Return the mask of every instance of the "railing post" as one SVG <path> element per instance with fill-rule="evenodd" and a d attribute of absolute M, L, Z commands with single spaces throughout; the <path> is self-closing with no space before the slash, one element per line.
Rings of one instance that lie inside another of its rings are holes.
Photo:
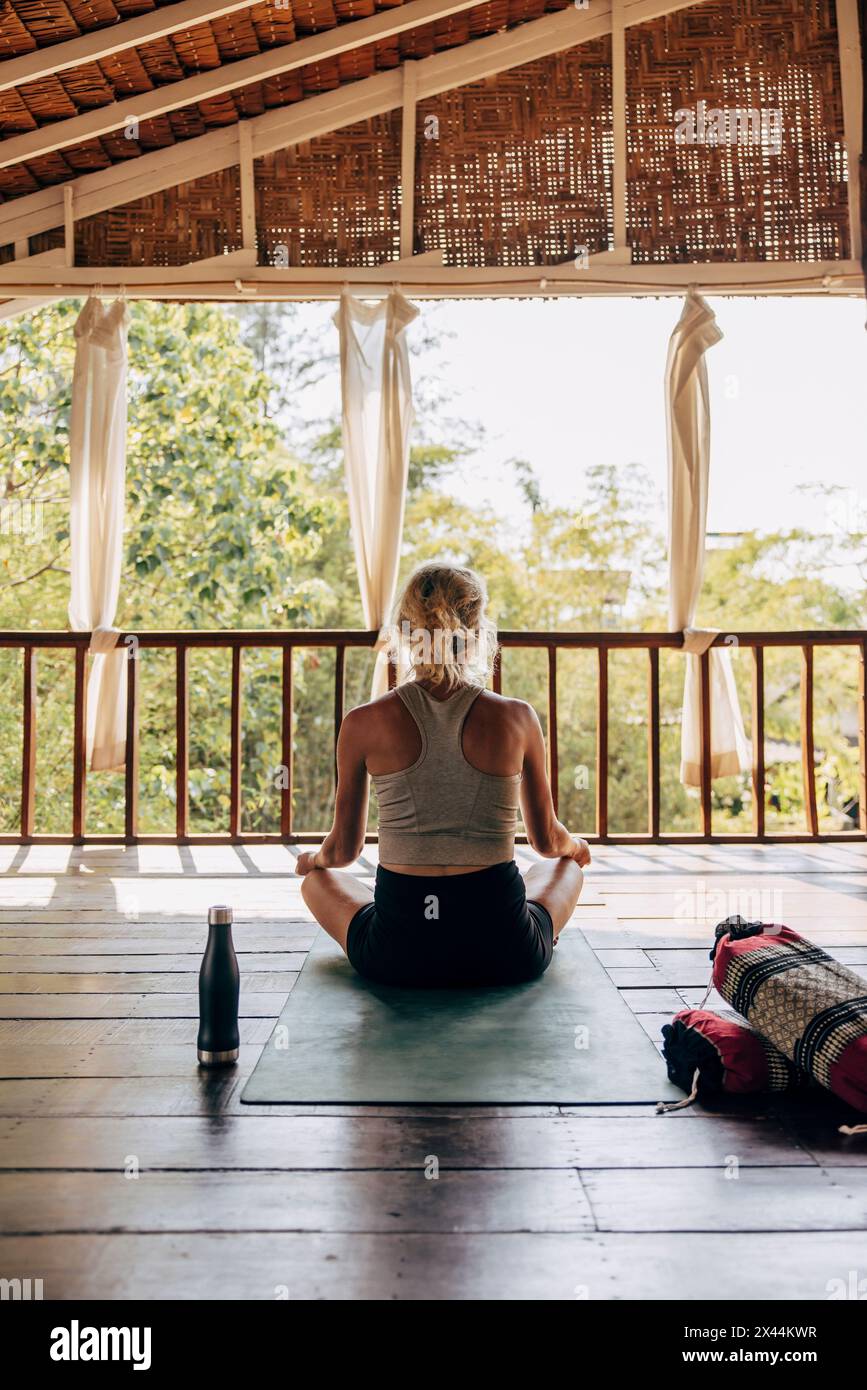
<path fill-rule="evenodd" d="M 609 732 L 608 709 L 608 647 L 600 646 L 598 650 L 597 738 L 596 781 L 596 824 L 597 834 L 603 838 L 608 835 L 608 736 Z"/>
<path fill-rule="evenodd" d="M 752 718 L 752 778 L 753 800 L 753 829 L 756 836 L 765 836 L 765 770 L 764 747 L 764 689 L 763 648 L 757 645 L 753 649 Z"/>
<path fill-rule="evenodd" d="M 234 839 L 241 835 L 241 700 L 242 650 L 240 644 L 235 644 L 232 648 L 230 735 L 230 788 L 229 833 Z"/>
<path fill-rule="evenodd" d="M 75 649 L 73 756 L 73 825 L 72 830 L 74 843 L 79 844 L 83 843 L 86 822 L 87 726 L 87 649 L 83 643 L 77 643 Z"/>
<path fill-rule="evenodd" d="M 660 722 L 659 661 L 659 649 L 651 646 L 648 650 L 649 665 L 648 678 L 648 831 L 651 836 L 658 837 L 660 833 Z"/>
<path fill-rule="evenodd" d="M 806 820 L 808 832 L 812 838 L 818 834 L 818 816 L 815 777 L 814 720 L 813 661 L 813 647 L 805 644 L 801 649 L 801 679 L 800 683 L 801 705 L 801 757 Z"/>
<path fill-rule="evenodd" d="M 334 702 L 334 763 L 335 789 L 337 784 L 337 742 L 344 715 L 345 689 L 345 647 L 341 644 L 337 644 L 335 651 L 335 679 Z"/>
<path fill-rule="evenodd" d="M 549 777 L 555 814 L 559 808 L 559 762 L 557 700 L 557 648 L 551 644 L 548 648 L 548 680 L 547 689 L 548 711 L 548 763 Z"/>
<path fill-rule="evenodd" d="M 36 734 L 36 649 L 32 646 L 25 646 L 23 650 L 23 709 L 22 784 L 20 830 L 22 839 L 27 840 L 33 835 L 35 814 Z"/>
<path fill-rule="evenodd" d="M 138 713 L 138 647 L 134 641 L 127 645 L 127 692 L 125 764 L 124 772 L 125 786 L 125 843 L 135 844 L 138 833 L 139 746 Z"/>
<path fill-rule="evenodd" d="M 292 833 L 292 803 L 293 753 L 292 739 L 293 727 L 293 649 L 290 645 L 283 647 L 282 658 L 282 689 L 281 736 L 282 758 L 284 774 L 281 787 L 281 835 L 288 839 Z"/>
<path fill-rule="evenodd" d="M 188 665 L 188 649 L 182 642 L 176 646 L 176 837 L 182 844 L 188 837 L 189 781 L 188 763 L 189 757 Z"/>
<path fill-rule="evenodd" d="M 710 651 L 706 650 L 700 657 L 700 720 L 701 742 L 700 787 L 702 826 L 702 833 L 705 838 L 711 837 L 712 829 L 712 789 L 711 766 L 711 710 Z"/>

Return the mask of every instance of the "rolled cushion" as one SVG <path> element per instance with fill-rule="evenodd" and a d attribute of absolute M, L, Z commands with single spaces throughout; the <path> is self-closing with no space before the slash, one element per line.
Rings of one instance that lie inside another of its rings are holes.
<path fill-rule="evenodd" d="M 731 917 L 717 926 L 712 983 L 727 1002 L 782 1054 L 821 1085 L 857 1109 L 867 1112 L 867 982 L 786 926 L 747 922 Z"/>
<path fill-rule="evenodd" d="M 662 1031 L 664 1041 L 663 1050 L 670 1081 L 688 1093 L 693 1090 L 695 1071 L 699 1072 L 698 1093 L 742 1094 L 789 1091 L 809 1083 L 809 1079 L 772 1045 L 743 1024 L 706 1010 L 682 1010 Z"/>

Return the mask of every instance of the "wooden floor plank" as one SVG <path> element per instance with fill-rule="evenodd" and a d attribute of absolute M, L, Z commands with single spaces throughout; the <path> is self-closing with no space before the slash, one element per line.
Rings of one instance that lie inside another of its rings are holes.
<path fill-rule="evenodd" d="M 7 1169 L 73 1169 L 117 1171 L 132 1152 L 143 1169 L 380 1170 L 419 1169 L 433 1154 L 442 1169 L 510 1169 L 720 1167 L 735 1147 L 741 1164 L 816 1166 L 816 1161 L 776 1119 L 718 1121 L 706 1118 L 683 1126 L 674 1117 L 621 1120 L 616 1126 L 606 1118 L 565 1117 L 414 1119 L 350 1115 L 338 1116 L 227 1116 L 219 1120 L 190 1118 L 0 1119 L 0 1167 Z"/>
<path fill-rule="evenodd" d="M 129 994 L 52 994 L 0 994 L 0 1019 L 127 1018 L 198 1018 L 199 1002 L 197 993 Z M 279 1014 L 284 994 L 277 992 L 256 992 L 247 990 L 242 983 L 239 1001 L 240 1017 L 273 1017 Z"/>
<path fill-rule="evenodd" d="M 721 1164 L 717 1170 L 702 1168 L 690 1172 L 689 1181 L 678 1180 L 672 1170 L 663 1169 L 629 1172 L 602 1169 L 582 1175 L 598 1227 L 610 1231 L 760 1231 L 795 1232 L 833 1230 L 863 1231 L 867 1221 L 867 1171 L 849 1167 L 831 1168 L 783 1167 L 771 1169 Z M 734 1150 L 731 1160 L 740 1159 Z"/>
<path fill-rule="evenodd" d="M 489 1234 L 361 1235 L 357 1234 L 129 1235 L 10 1237 L 0 1239 L 0 1266 L 23 1277 L 42 1277 L 46 1299 L 164 1299 L 169 1289 L 177 1300 L 365 1300 L 598 1301 L 607 1300 L 720 1301 L 720 1289 L 737 1290 L 737 1302 L 776 1300 L 825 1301 L 851 1269 L 864 1270 L 864 1233 L 787 1234 Z"/>
<path fill-rule="evenodd" d="M 196 991 L 198 986 L 198 969 L 183 973 L 112 973 L 96 974 L 35 972 L 30 974 L 0 975 L 0 993 L 62 994 L 67 993 L 95 994 L 129 993 L 143 995 L 147 993 L 166 993 L 188 994 Z M 245 972 L 244 981 L 247 988 L 257 992 L 273 992 L 285 998 L 297 978 L 298 972 L 264 971 Z"/>
<path fill-rule="evenodd" d="M 584 1231 L 594 1226 L 580 1178 L 573 1170 L 440 1171 L 439 1177 L 427 1177 L 423 1160 L 415 1172 L 242 1173 L 224 1172 L 148 1172 L 134 1179 L 122 1173 L 0 1173 L 0 1230 L 8 1234 L 161 1231 L 346 1231 L 369 1232 L 412 1231 Z"/>

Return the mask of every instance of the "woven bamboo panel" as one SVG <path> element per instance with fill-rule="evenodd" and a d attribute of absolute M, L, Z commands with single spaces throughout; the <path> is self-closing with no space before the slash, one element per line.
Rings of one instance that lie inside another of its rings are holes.
<path fill-rule="evenodd" d="M 584 246 L 592 253 L 609 248 L 612 236 L 611 106 L 610 41 L 607 37 L 440 95 L 418 105 L 417 139 L 415 251 L 442 250 L 447 264 L 463 266 L 503 266 L 559 263 L 575 257 Z"/>
<path fill-rule="evenodd" d="M 372 266 L 399 257 L 400 195 L 400 113 L 394 112 L 346 128 L 293 149 L 280 151 L 256 161 L 256 199 L 260 262 L 298 266 Z"/>
<path fill-rule="evenodd" d="M 76 223 L 76 263 L 85 266 L 176 266 L 241 248 L 239 170 L 231 168 L 170 190 L 152 195 Z M 44 242 L 37 238 L 31 238 L 31 252 L 52 246 L 52 232 Z"/>
<path fill-rule="evenodd" d="M 831 0 L 720 0 L 627 30 L 628 224 L 634 262 L 767 261 L 811 261 L 849 256 L 846 175 L 834 5 Z M 761 143 L 675 144 L 676 111 L 697 108 L 701 100 L 709 110 L 753 109 L 766 116 L 766 138 Z M 781 112 L 782 141 L 775 154 L 773 134 L 774 112 Z"/>
<path fill-rule="evenodd" d="M 287 0 L 284 8 L 263 0 L 248 9 L 89 64 L 0 94 L 0 138 L 10 137 L 115 101 L 129 102 L 132 113 L 136 97 L 191 75 L 236 61 L 399 5 L 405 0 Z M 141 123 L 139 140 L 121 142 L 115 134 L 0 172 L 0 199 L 16 197 L 143 153 L 167 147 L 213 129 L 397 67 L 404 57 L 428 55 L 569 6 L 572 0 L 492 0 L 469 11 L 339 56 L 168 114 L 158 120 Z M 49 36 L 70 38 L 156 7 L 153 0 L 8 0 L 0 12 L 0 59 L 46 46 Z"/>

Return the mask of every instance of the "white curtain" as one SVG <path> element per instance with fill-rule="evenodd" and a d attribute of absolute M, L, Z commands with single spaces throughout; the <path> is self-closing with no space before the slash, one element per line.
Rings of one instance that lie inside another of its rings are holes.
<path fill-rule="evenodd" d="M 127 415 L 126 384 L 128 311 L 123 300 L 104 308 L 98 298 L 91 297 L 82 311 L 75 326 L 76 344 L 70 426 L 71 538 L 71 595 L 68 614 L 73 630 L 92 632 L 90 650 L 94 655 L 87 697 L 87 755 L 94 770 L 118 769 L 124 766 L 126 709 L 126 648 L 116 649 L 118 630 L 113 627 L 119 592 L 122 559 Z"/>
<path fill-rule="evenodd" d="M 379 303 L 361 302 L 345 291 L 334 319 L 340 336 L 343 442 L 351 528 L 365 623 L 380 631 L 371 694 L 374 699 L 387 689 L 386 624 L 393 602 L 399 562 L 408 471 L 410 430 L 413 418 L 410 367 L 406 330 L 419 311 L 395 289 Z"/>
<path fill-rule="evenodd" d="M 705 352 L 723 337 L 710 306 L 693 290 L 686 297 L 681 317 L 671 337 L 666 370 L 666 400 L 669 476 L 669 529 L 670 631 L 683 630 L 686 665 L 682 720 L 681 782 L 688 786 L 701 786 L 700 657 L 711 645 L 718 631 L 692 627 L 701 588 L 704 561 L 710 461 L 710 421 L 708 385 Z M 711 721 L 711 777 L 721 777 L 745 771 L 751 766 L 750 745 L 745 735 L 729 650 L 715 647 L 710 653 Z"/>

